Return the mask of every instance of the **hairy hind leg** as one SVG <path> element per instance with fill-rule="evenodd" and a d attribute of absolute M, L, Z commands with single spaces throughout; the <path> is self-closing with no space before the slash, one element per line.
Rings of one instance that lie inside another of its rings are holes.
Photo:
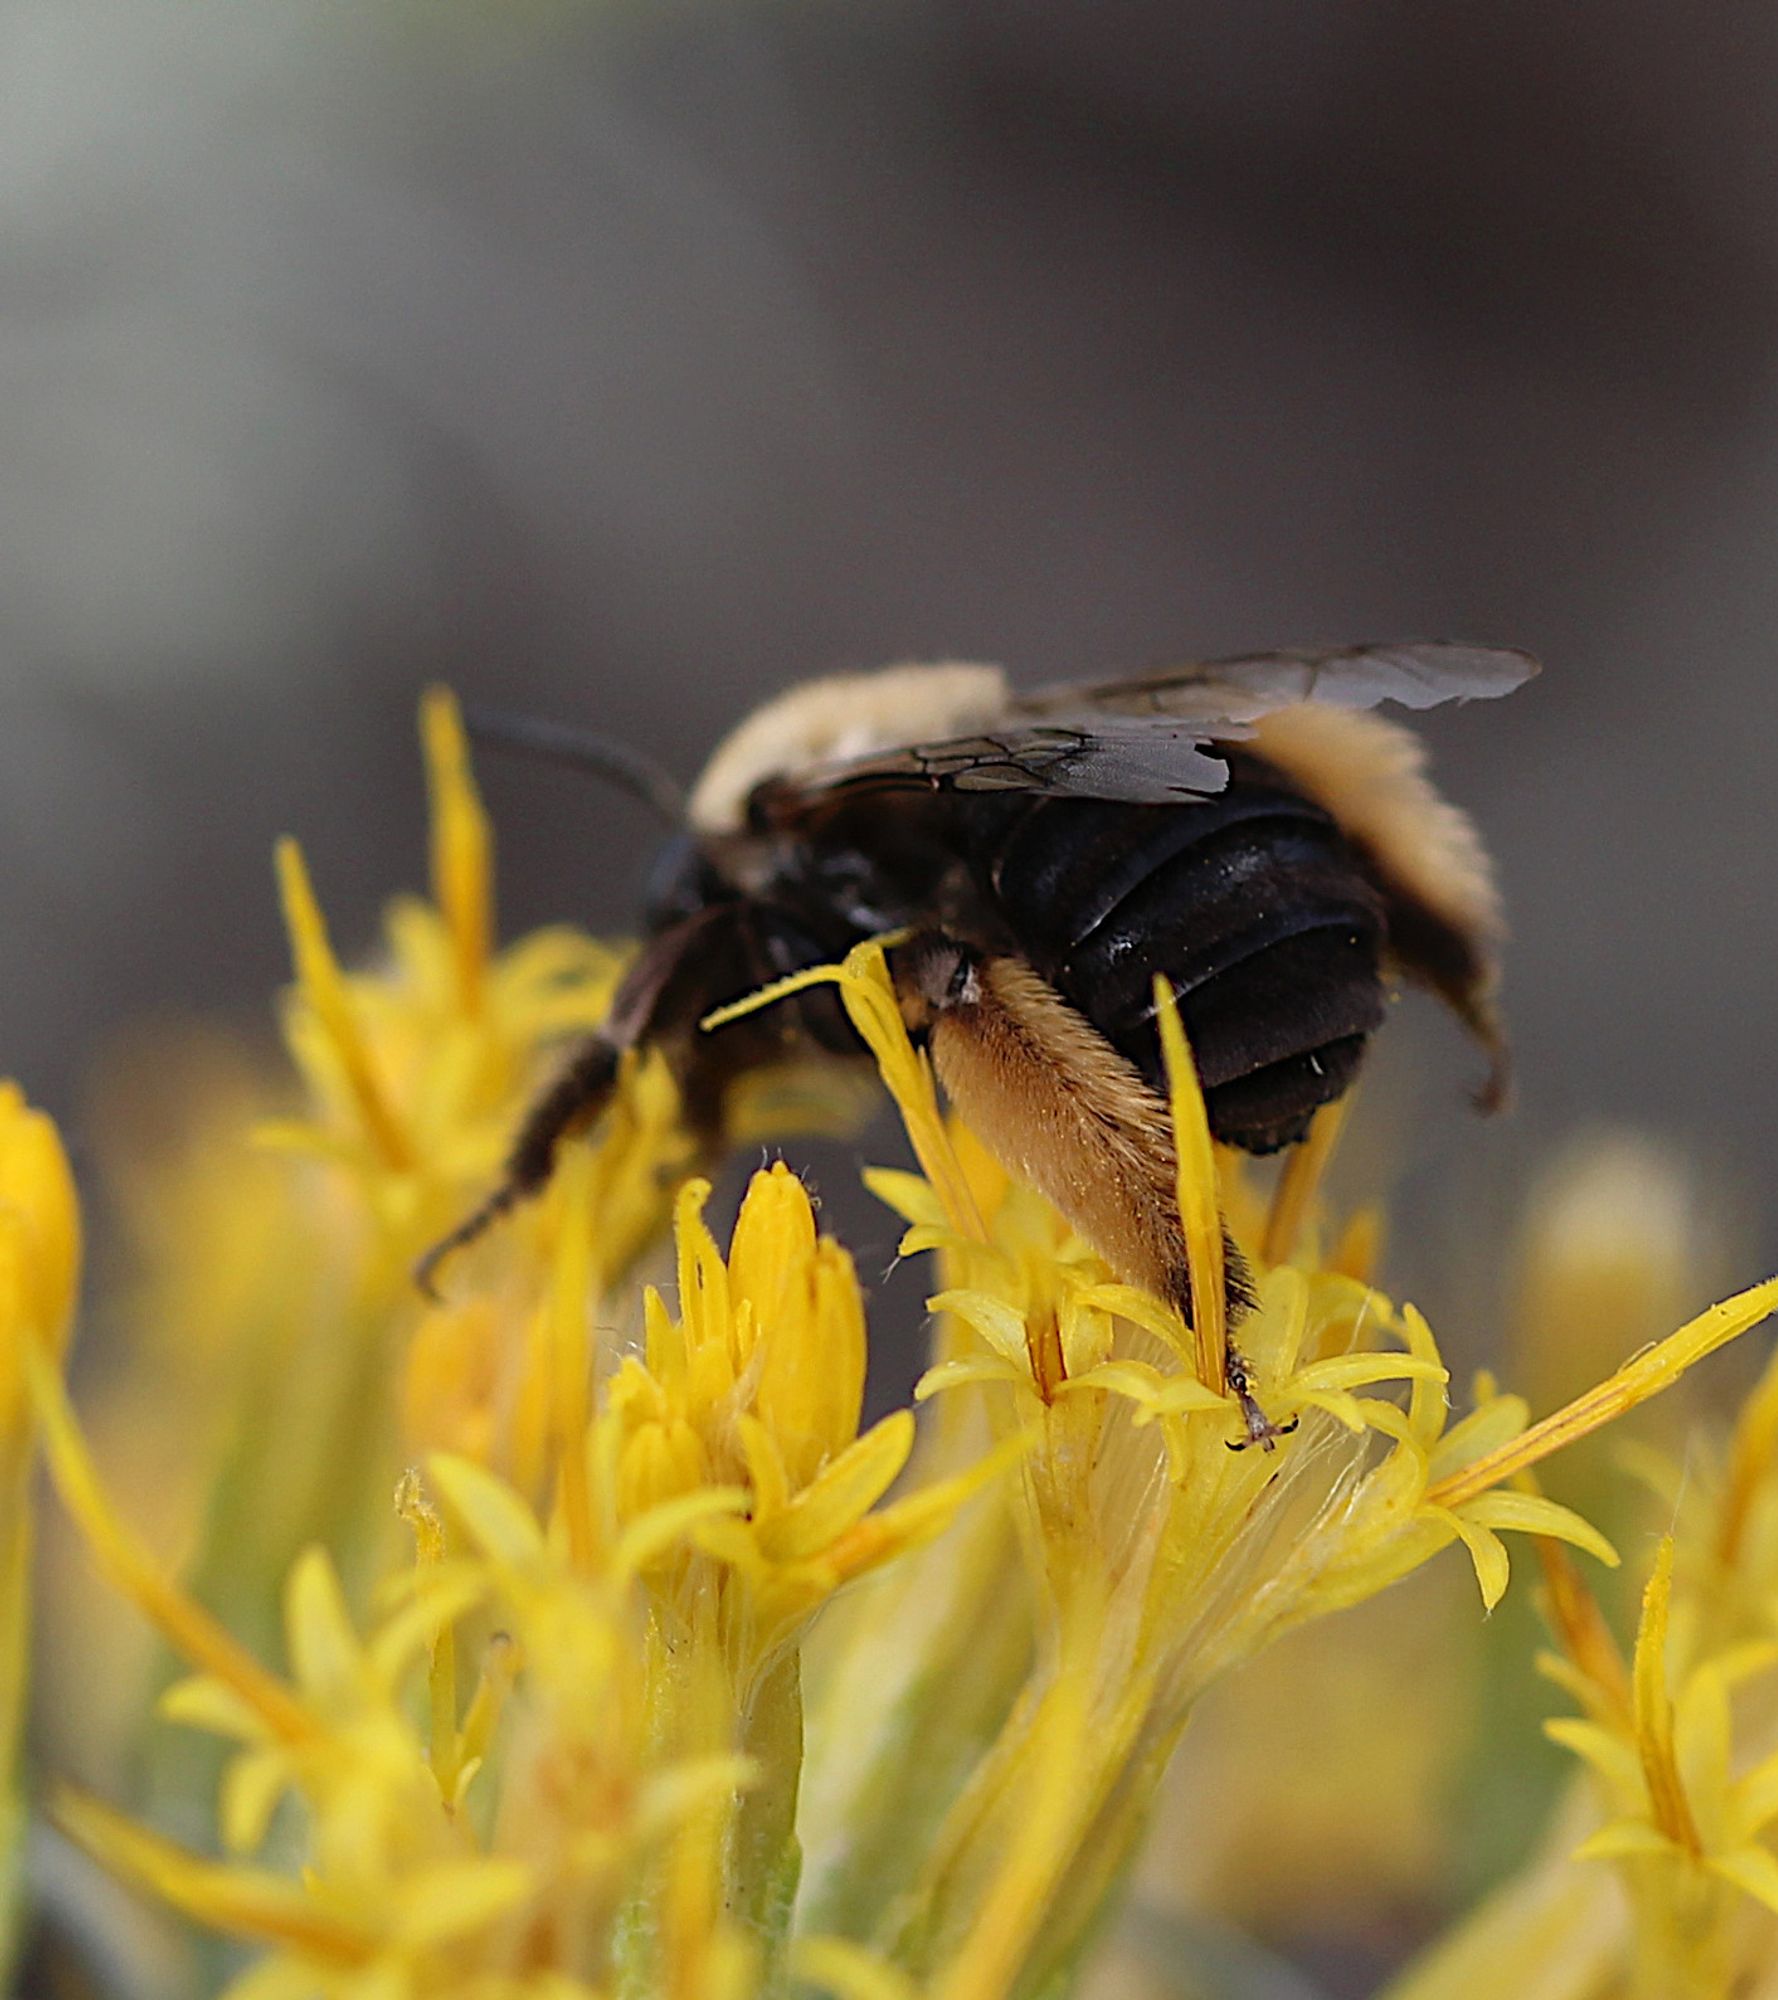
<path fill-rule="evenodd" d="M 608 1102 L 616 1081 L 621 1049 L 604 1034 L 595 1034 L 583 1044 L 552 1083 L 534 1100 L 515 1138 L 499 1180 L 488 1196 L 460 1223 L 424 1253 L 413 1269 L 414 1282 L 427 1297 L 437 1301 L 436 1276 L 445 1261 L 475 1241 L 517 1204 L 541 1191 L 552 1175 L 558 1146 L 565 1137 L 591 1123 Z"/>

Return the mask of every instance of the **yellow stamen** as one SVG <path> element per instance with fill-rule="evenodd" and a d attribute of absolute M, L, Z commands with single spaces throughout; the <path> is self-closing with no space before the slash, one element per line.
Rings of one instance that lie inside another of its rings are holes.
<path fill-rule="evenodd" d="M 1267 1265 L 1287 1262 L 1314 1207 L 1328 1165 L 1342 1133 L 1351 1096 L 1322 1107 L 1314 1116 L 1304 1141 L 1290 1151 L 1277 1181 L 1266 1223 L 1261 1254 Z"/>
<path fill-rule="evenodd" d="M 446 1617 L 437 1622 L 430 1641 L 430 1761 L 442 1800 L 449 1806 L 454 1799 L 461 1765 L 456 1710 L 455 1636 L 452 1622 Z M 425 1594 L 445 1554 L 445 1534 L 442 1519 L 426 1497 L 419 1474 L 410 1468 L 397 1483 L 396 1511 L 414 1534 L 420 1591 Z"/>
<path fill-rule="evenodd" d="M 480 1763 L 486 1756 L 506 1700 L 516 1682 L 522 1661 L 517 1643 L 505 1632 L 494 1632 L 488 1640 L 475 1693 L 472 1698 L 461 1729 L 461 1751 L 463 1767 Z"/>
<path fill-rule="evenodd" d="M 1535 1544 L 1545 1577 L 1547 1617 L 1566 1656 L 1596 1690 L 1602 1707 L 1613 1720 L 1628 1726 L 1633 1712 L 1631 1680 L 1620 1647 L 1596 1599 L 1567 1550 L 1550 1536 L 1536 1536 Z M 1534 1490 L 1528 1475 L 1523 1483 Z"/>
<path fill-rule="evenodd" d="M 793 1941 L 790 1966 L 797 1980 L 822 1989 L 837 2000 L 916 2000 L 916 1988 L 906 1975 L 872 1956 L 861 1947 L 838 1938 L 808 1937 Z"/>
<path fill-rule="evenodd" d="M 332 1045 L 370 1139 L 385 1166 L 395 1172 L 409 1171 L 414 1161 L 408 1138 L 391 1108 L 358 1025 L 346 982 L 338 964 L 299 847 L 294 840 L 285 838 L 276 845 L 276 865 L 285 919 L 299 986 Z"/>
<path fill-rule="evenodd" d="M 1194 1339 L 1199 1379 L 1220 1396 L 1227 1391 L 1224 1251 L 1214 1155 L 1200 1083 L 1171 987 L 1163 976 L 1156 975 L 1153 988 L 1168 1083 L 1177 1159 L 1177 1200 L 1188 1253 Z"/>
<path fill-rule="evenodd" d="M 995 1879 L 988 1885 L 968 1938 L 935 1984 L 936 2000 L 994 2000 L 1010 1991 L 1072 1850 L 1084 1772 L 1089 1765 L 1084 1675 L 1077 1664 L 1062 1671 L 1045 1698 L 1044 1711 L 1033 1734 L 1038 1753 L 1029 1760 L 1030 1788 Z"/>
<path fill-rule="evenodd" d="M 876 1061 L 885 1087 L 894 1100 L 923 1173 L 939 1197 L 952 1228 L 961 1235 L 985 1241 L 986 1233 L 971 1189 L 946 1132 L 928 1059 L 911 1044 L 887 968 L 886 951 L 906 938 L 907 932 L 892 932 L 855 947 L 842 964 L 816 967 L 789 976 L 706 1016 L 699 1024 L 706 1032 L 818 984 L 837 984 L 848 1015 Z"/>
<path fill-rule="evenodd" d="M 1778 1459 L 1778 1353 L 1774 1353 L 1754 1393 L 1748 1399 L 1735 1426 L 1726 1491 L 1717 1530 L 1717 1555 L 1726 1568 L 1732 1568 L 1740 1558 L 1743 1535 L 1755 1500 Z"/>
<path fill-rule="evenodd" d="M 1610 1422 L 1671 1385 L 1694 1364 L 1766 1318 L 1778 1305 L 1778 1279 L 1772 1279 L 1719 1303 L 1623 1365 L 1611 1377 L 1513 1438 L 1427 1488 L 1427 1504 L 1456 1508 Z"/>
<path fill-rule="evenodd" d="M 590 1313 L 591 1259 L 589 1199 L 592 1163 L 584 1149 L 573 1148 L 559 1173 L 558 1235 L 550 1295 L 547 1305 L 553 1439 L 559 1492 L 572 1560 L 589 1574 L 595 1561 L 596 1541 L 585 1444 L 590 1420 Z"/>
<path fill-rule="evenodd" d="M 451 938 L 459 1001 L 464 1013 L 473 1018 L 480 1013 L 494 928 L 490 825 L 473 778 L 458 704 L 450 690 L 434 687 L 422 698 L 421 723 L 431 803 L 431 868 L 434 898 L 445 920 Z"/>
<path fill-rule="evenodd" d="M 1026 1317 L 1026 1339 L 1033 1379 L 1039 1396 L 1046 1403 L 1052 1402 L 1068 1378 L 1058 1316 L 1052 1307 L 1046 1306 Z"/>
<path fill-rule="evenodd" d="M 1633 1692 L 1637 1745 L 1649 1794 L 1652 1821 L 1666 1837 L 1695 1856 L 1703 1852 L 1702 1842 L 1692 1815 L 1675 1754 L 1673 1705 L 1667 1684 L 1664 1657 L 1668 1628 L 1674 1549 L 1671 1535 L 1662 1541 L 1644 1597 L 1633 1662 Z"/>

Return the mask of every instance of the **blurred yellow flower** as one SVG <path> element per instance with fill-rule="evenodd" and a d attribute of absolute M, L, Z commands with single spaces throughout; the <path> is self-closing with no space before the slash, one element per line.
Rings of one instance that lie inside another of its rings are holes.
<path fill-rule="evenodd" d="M 70 1330 L 80 1262 L 81 1226 L 72 1180 L 58 1133 L 48 1116 L 31 1108 L 15 1083 L 0 1077 L 0 1987 L 7 1983 L 14 1956 L 24 1820 L 20 1765 L 31 1639 L 30 1572 L 33 1545 L 30 1499 L 33 1429 L 27 1383 L 32 1364 L 59 1366 Z"/>

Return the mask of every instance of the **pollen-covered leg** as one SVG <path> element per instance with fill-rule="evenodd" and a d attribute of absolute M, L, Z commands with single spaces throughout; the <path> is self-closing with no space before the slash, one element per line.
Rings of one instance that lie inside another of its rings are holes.
<path fill-rule="evenodd" d="M 605 1107 L 615 1084 L 620 1053 L 618 1046 L 603 1034 L 588 1039 L 529 1109 L 508 1156 L 499 1182 L 483 1202 L 422 1256 L 414 1268 L 414 1282 L 428 1297 L 436 1299 L 436 1277 L 444 1262 L 480 1237 L 518 1203 L 540 1192 L 553 1172 L 557 1147 L 565 1137 L 591 1123 Z"/>
<path fill-rule="evenodd" d="M 1126 1280 L 1167 1300 L 1191 1319 L 1190 1270 L 1177 1202 L 1174 1140 L 1166 1103 L 1135 1067 L 1029 966 L 1015 959 L 983 956 L 944 936 L 928 935 L 895 953 L 892 967 L 909 1029 L 926 1035 L 940 1081 L 962 1117 L 1009 1169 L 1039 1189 Z M 1245 1261 L 1224 1231 L 1226 1308 L 1231 1324 L 1254 1304 Z M 1272 1431 L 1245 1389 L 1246 1370 L 1231 1347 L 1229 1377 L 1256 1443 Z"/>

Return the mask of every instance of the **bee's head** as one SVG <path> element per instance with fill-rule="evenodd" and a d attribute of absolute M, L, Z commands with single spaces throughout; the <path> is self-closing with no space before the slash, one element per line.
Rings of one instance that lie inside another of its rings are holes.
<path fill-rule="evenodd" d="M 674 834 L 657 852 L 644 890 L 643 919 L 647 932 L 656 933 L 734 894 L 709 856 L 704 844 L 689 831 Z"/>

